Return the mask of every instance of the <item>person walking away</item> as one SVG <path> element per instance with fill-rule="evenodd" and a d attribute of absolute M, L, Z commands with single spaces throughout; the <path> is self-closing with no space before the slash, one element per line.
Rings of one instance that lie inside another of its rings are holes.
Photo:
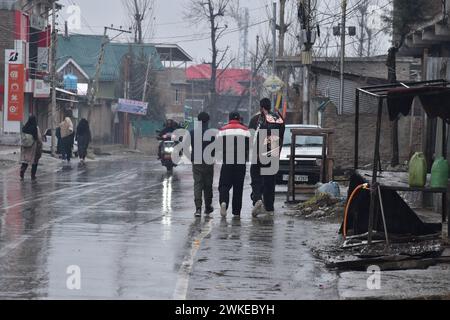
<path fill-rule="evenodd" d="M 61 136 L 62 158 L 63 160 L 67 160 L 68 163 L 70 163 L 72 153 L 73 139 L 73 132 L 74 134 L 73 124 L 70 118 L 71 114 L 70 110 L 66 110 L 64 114 L 64 120 L 60 123 L 59 128 L 60 126 Z"/>
<path fill-rule="evenodd" d="M 274 152 L 280 153 L 281 151 L 285 128 L 284 120 L 280 114 L 271 111 L 271 102 L 269 98 L 265 98 L 260 101 L 260 112 L 251 119 L 249 126 L 249 128 L 255 130 L 254 148 L 257 150 L 257 160 L 250 167 L 252 193 L 251 196 L 253 203 L 252 217 L 256 217 L 260 214 L 265 212 L 270 215 L 273 215 L 274 209 L 276 174 L 270 175 L 261 175 L 261 169 L 269 165 L 262 165 L 260 159 L 262 151 L 259 148 L 260 130 L 265 130 L 267 133 L 267 141 L 275 140 L 277 137 L 271 134 L 271 130 L 279 129 L 278 143 L 279 147 L 278 150 L 272 150 L 270 141 L 267 150 L 271 155 L 272 159 L 278 159 L 275 161 L 279 161 L 279 156 L 274 157 Z"/>
<path fill-rule="evenodd" d="M 209 128 L 209 122 L 210 118 L 209 114 L 205 112 L 201 112 L 198 116 L 198 120 L 202 126 L 201 133 L 199 128 L 196 128 L 190 131 L 191 145 L 191 158 L 194 182 L 194 200 L 196 208 L 195 217 L 200 217 L 202 210 L 202 198 L 204 198 L 205 210 L 205 215 L 209 215 L 215 210 L 212 206 L 213 194 L 213 187 L 212 189 L 214 174 L 214 164 L 210 164 L 206 163 L 203 154 L 204 151 L 207 146 L 214 141 L 214 137 L 209 141 L 203 141 L 204 134 Z M 196 146 L 195 141 L 195 134 L 201 134 L 201 145 Z M 196 148 L 201 147 L 201 158 L 196 158 Z"/>
<path fill-rule="evenodd" d="M 82 119 L 81 119 L 77 127 L 76 135 L 76 139 L 78 146 L 78 153 L 80 164 L 84 164 L 85 163 L 85 159 L 87 155 L 88 146 L 91 141 L 91 134 L 89 126 L 89 122 L 84 118 Z"/>
<path fill-rule="evenodd" d="M 21 180 L 24 180 L 24 176 L 27 169 L 31 164 L 31 179 L 36 181 L 36 175 L 39 161 L 42 155 L 42 137 L 38 126 L 36 116 L 32 115 L 22 129 L 21 161 L 20 176 Z"/>
<path fill-rule="evenodd" d="M 233 217 L 238 218 L 241 216 L 243 189 L 246 172 L 246 163 L 248 156 L 250 134 L 247 127 L 240 122 L 241 118 L 239 112 L 231 112 L 229 115 L 229 123 L 222 127 L 217 137 L 222 140 L 223 156 L 219 182 L 220 206 L 220 213 L 222 217 L 226 217 L 230 198 L 230 190 L 233 189 L 232 208 Z"/>

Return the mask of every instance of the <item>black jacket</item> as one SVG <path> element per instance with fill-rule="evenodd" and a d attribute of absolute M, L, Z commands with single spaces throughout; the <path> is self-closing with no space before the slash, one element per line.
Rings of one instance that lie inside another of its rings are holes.
<path fill-rule="evenodd" d="M 194 129 L 190 131 L 190 136 L 191 156 L 191 161 L 193 164 L 200 164 L 196 162 L 194 163 L 195 152 L 196 148 L 198 147 L 195 143 L 195 133 L 200 134 L 196 131 L 199 129 Z M 203 158 L 204 151 L 208 145 L 209 145 L 215 141 L 215 136 L 214 136 L 208 141 L 204 141 L 203 139 L 205 132 L 210 129 L 207 126 L 203 125 L 202 134 L 201 132 L 202 142 L 202 157 L 201 161 L 203 165 L 205 162 Z M 212 155 L 213 157 L 215 156 L 214 151 Z M 195 159 L 195 160 L 199 160 L 197 159 Z"/>
<path fill-rule="evenodd" d="M 270 112 L 266 115 L 260 113 L 254 116 L 250 121 L 249 125 L 249 129 L 255 130 L 254 134 L 258 136 L 253 136 L 251 142 L 253 144 L 253 148 L 257 149 L 258 155 L 257 162 L 260 163 L 259 140 L 259 134 L 260 130 L 267 130 L 267 137 L 272 137 L 272 133 L 271 130 L 279 129 L 279 144 L 280 148 L 278 151 L 279 154 L 283 145 L 283 141 L 285 130 L 285 125 L 284 120 L 279 113 Z M 269 142 L 267 151 L 272 151 L 271 145 Z"/>

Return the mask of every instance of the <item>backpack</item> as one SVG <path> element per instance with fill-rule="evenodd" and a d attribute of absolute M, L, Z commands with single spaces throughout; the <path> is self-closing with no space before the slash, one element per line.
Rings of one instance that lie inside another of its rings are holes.
<path fill-rule="evenodd" d="M 22 134 L 21 139 L 21 143 L 22 147 L 27 148 L 28 148 L 32 147 L 34 143 L 34 139 L 32 135 L 31 134 L 23 133 Z"/>

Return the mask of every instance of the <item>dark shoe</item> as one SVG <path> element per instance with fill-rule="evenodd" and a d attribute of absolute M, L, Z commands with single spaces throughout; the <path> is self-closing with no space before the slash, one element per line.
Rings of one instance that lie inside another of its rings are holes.
<path fill-rule="evenodd" d="M 208 215 L 212 213 L 213 211 L 214 213 L 214 208 L 211 206 L 205 208 L 205 212 L 204 213 Z"/>
<path fill-rule="evenodd" d="M 195 217 L 201 217 L 201 208 L 197 208 L 195 212 Z"/>
<path fill-rule="evenodd" d="M 24 172 L 20 172 L 20 180 L 23 181 L 24 181 Z"/>
<path fill-rule="evenodd" d="M 233 214 L 233 219 L 235 220 L 239 220 L 241 218 L 240 214 Z"/>
<path fill-rule="evenodd" d="M 37 179 L 36 176 L 31 176 L 31 180 L 34 181 L 38 180 Z"/>

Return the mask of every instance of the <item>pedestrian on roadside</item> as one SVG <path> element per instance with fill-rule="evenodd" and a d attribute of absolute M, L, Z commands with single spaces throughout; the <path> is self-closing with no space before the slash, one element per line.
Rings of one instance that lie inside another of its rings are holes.
<path fill-rule="evenodd" d="M 255 134 L 253 142 L 253 147 L 257 152 L 257 159 L 252 159 L 253 162 L 250 169 L 252 193 L 251 196 L 253 203 L 252 217 L 256 217 L 262 213 L 266 213 L 270 215 L 274 215 L 275 188 L 276 178 L 276 174 L 266 175 L 261 173 L 262 168 L 270 166 L 261 163 L 262 150 L 259 150 L 262 129 L 265 131 L 265 141 L 263 142 L 267 147 L 267 154 L 271 154 L 271 161 L 278 161 L 279 168 L 279 155 L 281 151 L 285 128 L 284 119 L 278 112 L 271 112 L 271 99 L 265 98 L 260 101 L 260 112 L 250 120 L 249 128 L 255 130 Z M 279 136 L 272 134 L 272 130 L 278 130 Z M 278 144 L 278 148 L 274 147 Z"/>
<path fill-rule="evenodd" d="M 78 147 L 78 154 L 80 163 L 82 166 L 85 162 L 85 159 L 87 155 L 87 151 L 89 144 L 91 141 L 91 134 L 89 126 L 89 122 L 84 118 L 82 118 L 79 123 L 77 127 L 76 135 L 76 139 Z"/>
<path fill-rule="evenodd" d="M 37 125 L 37 121 L 36 117 L 32 114 L 22 129 L 21 157 L 20 179 L 24 181 L 24 176 L 27 169 L 31 164 L 31 179 L 36 181 L 36 176 L 38 164 L 40 159 L 42 155 L 42 147 L 43 145 L 41 133 Z"/>
<path fill-rule="evenodd" d="M 62 159 L 67 161 L 69 164 L 71 159 L 72 154 L 72 150 L 74 137 L 74 129 L 73 124 L 71 119 L 72 113 L 69 109 L 64 112 L 64 120 L 59 124 L 60 129 L 61 139 Z"/>
<path fill-rule="evenodd" d="M 209 128 L 209 124 L 210 118 L 209 114 L 205 112 L 201 112 L 198 116 L 198 120 L 201 125 L 201 132 L 199 128 L 195 128 L 190 131 L 191 147 L 191 158 L 194 182 L 194 197 L 196 209 L 195 213 L 195 217 L 201 217 L 203 198 L 204 198 L 205 209 L 204 213 L 209 216 L 214 210 L 212 205 L 213 195 L 214 163 L 207 163 L 204 158 L 204 151 L 208 145 L 214 141 L 214 137 L 209 141 L 204 141 L 203 137 L 205 133 Z M 201 145 L 197 146 L 195 142 L 196 134 L 201 135 Z M 196 157 L 196 153 L 200 153 L 195 149 L 201 146 L 201 158 Z"/>
<path fill-rule="evenodd" d="M 246 172 L 246 163 L 248 159 L 248 155 L 250 134 L 247 127 L 240 122 L 241 118 L 239 112 L 231 112 L 229 115 L 229 123 L 222 127 L 217 137 L 223 141 L 221 141 L 223 156 L 219 182 L 220 206 L 220 213 L 222 217 L 226 217 L 230 198 L 230 190 L 233 189 L 232 208 L 233 217 L 238 218 L 241 216 L 243 189 Z"/>

